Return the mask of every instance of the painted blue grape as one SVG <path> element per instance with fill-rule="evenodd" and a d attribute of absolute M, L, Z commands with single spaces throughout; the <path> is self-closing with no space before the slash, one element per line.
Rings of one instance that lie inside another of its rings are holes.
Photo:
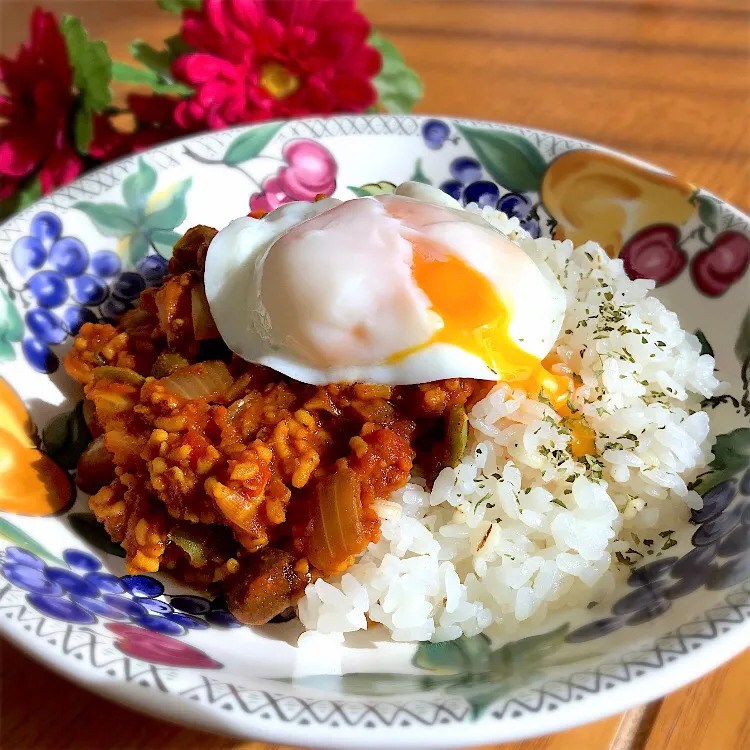
<path fill-rule="evenodd" d="M 740 525 L 727 535 L 722 541 L 718 551 L 719 557 L 733 557 L 744 552 L 750 548 L 750 527 L 742 525 Z"/>
<path fill-rule="evenodd" d="M 73 298 L 80 304 L 90 306 L 100 305 L 106 298 L 108 294 L 108 289 L 106 284 L 101 280 L 95 276 L 90 274 L 83 274 L 73 280 Z"/>
<path fill-rule="evenodd" d="M 459 202 L 462 196 L 463 186 L 461 182 L 453 180 L 445 181 L 439 186 L 441 190 Z"/>
<path fill-rule="evenodd" d="M 541 236 L 541 229 L 539 223 L 536 219 L 530 218 L 525 220 L 521 221 L 521 226 L 524 230 L 528 232 L 532 238 L 537 239 Z"/>
<path fill-rule="evenodd" d="M 463 194 L 463 199 L 466 204 L 473 203 L 477 203 L 480 207 L 489 206 L 494 207 L 499 197 L 499 189 L 493 182 L 479 180 L 481 181 L 475 181 L 467 185 Z"/>
<path fill-rule="evenodd" d="M 65 340 L 68 334 L 65 326 L 62 320 L 54 313 L 44 308 L 33 308 L 26 312 L 25 319 L 26 325 L 29 331 L 40 341 L 50 344 L 58 344 Z"/>
<path fill-rule="evenodd" d="M 732 559 L 724 564 L 711 571 L 706 582 L 706 587 L 710 590 L 718 590 L 727 588 L 750 579 L 750 556 L 744 555 Z"/>
<path fill-rule="evenodd" d="M 3 566 L 3 574 L 7 579 L 20 588 L 33 593 L 39 593 L 54 596 L 59 596 L 63 594 L 62 587 L 46 578 L 45 570 L 21 564 L 5 562 Z"/>
<path fill-rule="evenodd" d="M 47 256 L 46 252 L 40 240 L 34 237 L 21 237 L 14 245 L 11 251 L 11 259 L 14 266 L 24 277 L 29 271 L 39 269 L 44 263 Z"/>
<path fill-rule="evenodd" d="M 120 299 L 128 301 L 136 299 L 146 287 L 143 277 L 137 273 L 128 271 L 121 274 L 112 285 L 112 291 L 113 295 Z"/>
<path fill-rule="evenodd" d="M 204 616 L 207 622 L 217 626 L 230 628 L 235 627 L 241 627 L 242 625 L 232 614 L 227 611 L 217 610 L 213 610 L 206 613 Z"/>
<path fill-rule="evenodd" d="M 624 619 L 617 617 L 606 617 L 587 624 L 570 633 L 566 638 L 566 642 L 577 643 L 586 641 L 601 637 L 617 630 L 624 625 Z"/>
<path fill-rule="evenodd" d="M 31 276 L 28 282 L 28 288 L 40 306 L 48 308 L 56 307 L 62 304 L 68 297 L 68 286 L 64 276 L 60 273 L 56 271 L 46 270 L 42 270 Z"/>
<path fill-rule="evenodd" d="M 137 602 L 129 598 L 112 594 L 105 594 L 101 597 L 108 605 L 132 618 L 144 617 L 148 615 L 147 610 Z"/>
<path fill-rule="evenodd" d="M 48 374 L 56 371 L 59 366 L 59 359 L 55 353 L 51 351 L 49 345 L 33 337 L 26 337 L 22 343 L 22 350 L 27 361 L 34 369 L 42 373 Z"/>
<path fill-rule="evenodd" d="M 96 572 L 89 573 L 84 576 L 87 581 L 98 588 L 100 592 L 110 594 L 116 594 L 124 592 L 126 588 L 119 578 L 109 573 Z"/>
<path fill-rule="evenodd" d="M 102 566 L 101 561 L 93 555 L 83 550 L 70 549 L 66 549 L 63 554 L 63 558 L 70 567 L 90 572 L 98 571 Z"/>
<path fill-rule="evenodd" d="M 163 634 L 176 636 L 184 634 L 186 631 L 183 626 L 164 617 L 149 615 L 142 617 L 133 618 L 133 622 L 149 630 Z"/>
<path fill-rule="evenodd" d="M 151 254 L 144 257 L 137 262 L 136 269 L 142 276 L 145 281 L 147 286 L 153 286 L 160 285 L 167 270 L 168 261 L 158 255 Z"/>
<path fill-rule="evenodd" d="M 97 322 L 96 314 L 90 309 L 76 305 L 69 305 L 62 312 L 62 317 L 65 325 L 70 334 L 75 335 L 79 332 L 84 323 L 88 322 L 93 323 Z"/>
<path fill-rule="evenodd" d="M 202 597 L 193 595 L 180 595 L 171 598 L 171 603 L 174 608 L 182 612 L 194 615 L 199 614 L 204 614 L 210 610 L 210 604 L 208 600 Z"/>
<path fill-rule="evenodd" d="M 447 139 L 450 131 L 448 125 L 443 121 L 435 119 L 429 119 L 422 126 L 422 135 L 426 145 L 433 150 L 441 148 Z"/>
<path fill-rule="evenodd" d="M 164 591 L 164 587 L 158 580 L 144 575 L 129 575 L 121 578 L 122 583 L 133 596 L 153 598 L 161 595 Z"/>
<path fill-rule="evenodd" d="M 617 601 L 612 607 L 613 614 L 618 615 L 627 614 L 651 605 L 661 600 L 661 594 L 670 584 L 663 580 L 659 580 L 648 586 L 644 586 L 637 588 Z"/>
<path fill-rule="evenodd" d="M 12 546 L 5 549 L 6 561 L 21 564 L 41 570 L 45 567 L 45 563 L 35 554 L 25 549 L 16 546 Z"/>
<path fill-rule="evenodd" d="M 717 540 L 731 532 L 740 523 L 740 517 L 744 508 L 740 505 L 732 506 L 719 516 L 701 525 L 694 534 L 692 538 L 694 546 L 705 546 Z"/>
<path fill-rule="evenodd" d="M 450 167 L 450 171 L 453 178 L 464 184 L 467 184 L 479 180 L 482 174 L 482 168 L 479 162 L 475 159 L 471 157 L 458 157 L 451 162 Z"/>
<path fill-rule="evenodd" d="M 187 614 L 179 613 L 174 613 L 170 614 L 166 614 L 165 618 L 182 626 L 188 629 L 207 629 L 209 626 L 205 621 Z"/>
<path fill-rule="evenodd" d="M 92 614 L 112 620 L 123 622 L 130 619 L 128 615 L 112 607 L 100 599 L 74 595 L 70 595 L 70 600 Z"/>
<path fill-rule="evenodd" d="M 648 585 L 663 577 L 674 565 L 678 561 L 678 557 L 669 557 L 648 563 L 633 571 L 626 582 L 633 587 Z"/>
<path fill-rule="evenodd" d="M 691 512 L 691 519 L 694 523 L 699 524 L 715 519 L 718 516 L 730 505 L 736 494 L 736 483 L 734 479 L 730 479 L 717 485 L 707 492 L 703 497 L 703 508 Z"/>
<path fill-rule="evenodd" d="M 664 597 L 669 600 L 673 600 L 687 595 L 703 587 L 712 569 L 710 565 L 703 570 L 697 572 L 691 576 L 682 578 L 669 588 L 664 591 Z"/>
<path fill-rule="evenodd" d="M 746 496 L 750 496 L 750 467 L 745 472 L 743 476 L 740 481 L 739 489 L 742 494 Z"/>
<path fill-rule="evenodd" d="M 101 312 L 107 319 L 116 321 L 117 318 L 130 308 L 130 305 L 126 302 L 110 296 L 101 306 Z"/>
<path fill-rule="evenodd" d="M 108 250 L 101 250 L 94 253 L 91 258 L 91 270 L 97 275 L 104 278 L 109 278 L 118 274 L 121 269 L 121 261 L 119 256 L 115 252 Z"/>
<path fill-rule="evenodd" d="M 650 603 L 634 613 L 626 620 L 627 624 L 633 626 L 645 623 L 657 618 L 664 614 L 672 605 L 671 601 L 661 600 Z"/>
<path fill-rule="evenodd" d="M 33 605 L 36 609 L 52 618 L 79 624 L 90 624 L 96 622 L 96 617 L 75 603 L 65 599 L 33 593 L 26 596 L 28 602 Z"/>
<path fill-rule="evenodd" d="M 683 578 L 698 577 L 705 573 L 717 555 L 719 545 L 717 541 L 706 546 L 694 548 L 683 556 L 679 561 L 672 566 L 670 575 L 674 578 Z"/>
<path fill-rule="evenodd" d="M 498 210 L 503 212 L 510 218 L 516 217 L 522 220 L 526 218 L 533 208 L 533 204 L 530 198 L 524 194 L 520 193 L 508 193 L 501 198 L 497 206 Z"/>
<path fill-rule="evenodd" d="M 137 601 L 151 614 L 157 614 L 164 615 L 173 613 L 173 608 L 169 603 L 159 599 L 152 599 L 141 597 Z"/>
<path fill-rule="evenodd" d="M 60 236 L 62 229 L 62 221 L 55 215 L 48 212 L 40 212 L 34 216 L 31 221 L 30 228 L 31 235 L 38 239 L 48 250 Z"/>
<path fill-rule="evenodd" d="M 59 272 L 68 277 L 74 277 L 83 273 L 86 269 L 89 263 L 88 252 L 82 243 L 77 239 L 70 237 L 65 237 L 55 242 L 49 254 L 49 262 Z"/>
<path fill-rule="evenodd" d="M 94 598 L 99 596 L 99 592 L 97 588 L 86 580 L 81 576 L 71 571 L 55 567 L 49 567 L 46 572 L 48 580 L 60 585 L 67 593 Z"/>

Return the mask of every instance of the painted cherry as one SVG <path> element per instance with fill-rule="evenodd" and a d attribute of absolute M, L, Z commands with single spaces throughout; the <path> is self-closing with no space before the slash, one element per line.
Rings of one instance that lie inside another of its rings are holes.
<path fill-rule="evenodd" d="M 750 239 L 740 233 L 732 231 L 727 231 L 718 235 L 711 246 L 697 253 L 691 261 L 691 272 L 695 285 L 705 294 L 712 297 L 721 296 L 744 275 L 750 263 Z"/>
<path fill-rule="evenodd" d="M 678 245 L 680 231 L 675 225 L 659 224 L 646 227 L 631 237 L 622 249 L 619 256 L 629 277 L 633 279 L 640 278 L 652 279 L 659 285 L 663 285 L 673 280 L 683 269 L 687 262 L 687 255 Z"/>

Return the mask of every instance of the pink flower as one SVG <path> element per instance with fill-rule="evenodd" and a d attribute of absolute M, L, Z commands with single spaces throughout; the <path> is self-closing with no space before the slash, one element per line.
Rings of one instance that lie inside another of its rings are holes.
<path fill-rule="evenodd" d="M 38 8 L 31 15 L 31 37 L 29 42 L 21 46 L 15 61 L 0 55 L 0 80 L 4 85 L 6 94 L 0 97 L 0 188 L 0 199 L 6 198 L 15 192 L 23 181 L 37 173 L 43 194 L 74 179 L 82 170 L 83 162 L 73 147 L 70 118 L 74 105 L 72 93 L 73 74 L 64 39 L 59 30 L 57 17 Z"/>
<path fill-rule="evenodd" d="M 174 638 L 133 625 L 118 623 L 110 623 L 105 626 L 119 637 L 116 644 L 117 648 L 127 655 L 145 661 L 169 666 L 214 669 L 222 668 L 222 664 L 208 657 L 204 652 Z"/>
<path fill-rule="evenodd" d="M 305 115 L 363 111 L 374 104 L 377 96 L 371 79 L 379 72 L 382 62 L 379 52 L 366 44 L 370 31 L 369 22 L 356 9 L 353 0 L 206 0 L 201 10 L 184 12 L 181 37 L 194 51 L 177 58 L 173 65 L 173 75 L 196 90 L 191 97 L 178 103 L 175 114 L 176 120 L 181 127 L 190 128 L 197 122 L 214 129 L 234 124 Z"/>
<path fill-rule="evenodd" d="M 250 206 L 252 211 L 271 211 L 280 205 L 292 201 L 313 201 L 319 194 L 328 195 L 333 193 L 336 187 L 337 166 L 333 157 L 327 149 L 317 142 L 311 140 L 299 139 L 288 143 L 283 150 L 283 156 L 289 165 L 280 169 L 275 176 L 267 178 L 262 185 L 263 192 L 251 195 Z"/>

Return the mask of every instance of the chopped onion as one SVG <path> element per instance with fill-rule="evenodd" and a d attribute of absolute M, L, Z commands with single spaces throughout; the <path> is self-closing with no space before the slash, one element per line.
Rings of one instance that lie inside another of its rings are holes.
<path fill-rule="evenodd" d="M 351 555 L 355 555 L 362 551 L 368 542 L 362 518 L 361 484 L 359 479 L 348 467 L 324 478 L 317 485 L 315 499 L 316 505 L 313 516 L 312 531 L 308 544 L 308 557 L 312 565 L 326 574 L 336 573 Z"/>
<path fill-rule="evenodd" d="M 218 338 L 220 334 L 211 313 L 204 287 L 201 283 L 191 289 L 191 311 L 194 335 L 197 341 L 201 341 L 209 339 Z"/>
<path fill-rule="evenodd" d="M 225 363 L 220 361 L 208 361 L 180 368 L 173 373 L 159 381 L 166 389 L 177 395 L 189 400 L 204 398 L 214 395 L 224 394 L 233 383 L 233 379 Z"/>

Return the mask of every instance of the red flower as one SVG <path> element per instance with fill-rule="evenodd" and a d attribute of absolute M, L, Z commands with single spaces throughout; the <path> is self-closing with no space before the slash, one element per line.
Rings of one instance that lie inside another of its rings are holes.
<path fill-rule="evenodd" d="M 74 105 L 71 91 L 73 76 L 64 39 L 58 28 L 58 22 L 54 15 L 36 8 L 31 16 L 31 40 L 22 46 L 15 61 L 0 55 L 0 80 L 4 83 L 6 94 L 0 97 L 0 169 L 0 199 L 10 196 L 24 179 L 38 171 L 41 188 L 44 193 L 75 178 L 82 171 L 82 162 L 71 142 L 70 115 Z"/>
<path fill-rule="evenodd" d="M 353 0 L 206 0 L 201 11 L 185 11 L 181 34 L 183 40 L 196 51 L 178 57 L 173 64 L 173 75 L 196 90 L 191 97 L 176 104 L 175 119 L 182 128 L 193 129 L 198 126 L 215 129 L 238 123 L 311 114 L 362 111 L 375 103 L 377 95 L 371 80 L 380 70 L 382 60 L 378 51 L 366 44 L 370 29 L 368 20 L 356 10 Z"/>

